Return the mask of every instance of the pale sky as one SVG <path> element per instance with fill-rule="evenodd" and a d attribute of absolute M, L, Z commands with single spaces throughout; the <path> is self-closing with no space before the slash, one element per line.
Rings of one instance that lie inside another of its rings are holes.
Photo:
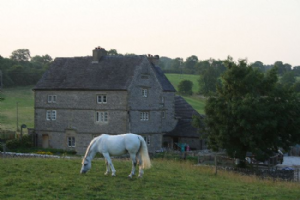
<path fill-rule="evenodd" d="M 195 54 L 201 61 L 210 58 L 225 60 L 229 54 L 235 60 L 247 58 L 249 62 L 261 61 L 265 64 L 272 64 L 278 60 L 288 63 L 294 66 L 300 65 L 300 0 L 0 0 L 0 55 L 8 58 L 13 50 L 26 48 L 30 50 L 32 56 L 48 54 L 53 57 L 70 57 L 91 55 L 94 48 L 100 46 L 106 49 L 116 49 L 120 53 L 150 54 L 170 57 L 171 58 L 180 57 L 184 59 Z"/>

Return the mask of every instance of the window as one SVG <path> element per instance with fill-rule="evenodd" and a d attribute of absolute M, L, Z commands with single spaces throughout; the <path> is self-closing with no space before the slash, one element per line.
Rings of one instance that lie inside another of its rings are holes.
<path fill-rule="evenodd" d="M 148 90 L 146 89 L 142 89 L 142 97 L 147 97 L 148 95 Z"/>
<path fill-rule="evenodd" d="M 68 147 L 75 147 L 75 137 L 68 137 Z"/>
<path fill-rule="evenodd" d="M 103 102 L 103 104 L 107 103 L 107 96 L 105 95 L 97 95 L 97 102 L 98 104 L 102 104 Z"/>
<path fill-rule="evenodd" d="M 148 146 L 149 144 L 150 146 L 150 136 L 144 136 L 144 139 Z"/>
<path fill-rule="evenodd" d="M 46 119 L 49 120 L 56 120 L 56 110 L 47 110 L 46 113 Z"/>
<path fill-rule="evenodd" d="M 57 96 L 55 95 L 48 95 L 48 103 L 56 103 Z"/>
<path fill-rule="evenodd" d="M 164 117 L 165 119 L 165 111 L 162 111 L 161 115 L 163 119 Z"/>
<path fill-rule="evenodd" d="M 140 120 L 143 121 L 148 121 L 149 119 L 149 112 L 140 112 Z"/>
<path fill-rule="evenodd" d="M 96 112 L 96 121 L 99 122 L 108 122 L 108 112 Z"/>
<path fill-rule="evenodd" d="M 163 97 L 161 97 L 161 103 L 164 103 L 165 102 L 165 98 Z"/>

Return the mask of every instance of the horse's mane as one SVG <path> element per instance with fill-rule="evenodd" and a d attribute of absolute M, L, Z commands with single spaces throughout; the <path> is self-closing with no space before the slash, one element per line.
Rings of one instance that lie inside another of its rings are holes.
<path fill-rule="evenodd" d="M 87 149 L 84 158 L 83 156 L 82 164 L 84 164 L 84 161 L 88 155 L 90 151 L 91 146 L 93 145 L 98 138 L 99 137 L 97 137 L 93 139 L 90 143 Z"/>

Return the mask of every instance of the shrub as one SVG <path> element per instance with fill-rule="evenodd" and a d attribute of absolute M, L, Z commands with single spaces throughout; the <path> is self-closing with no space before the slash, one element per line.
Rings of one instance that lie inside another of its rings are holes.
<path fill-rule="evenodd" d="M 29 148 L 33 147 L 32 138 L 30 135 L 25 135 L 21 138 L 23 139 L 15 139 L 6 141 L 6 145 L 8 149 L 12 150 L 20 148 Z"/>
<path fill-rule="evenodd" d="M 193 82 L 189 80 L 183 80 L 179 83 L 178 88 L 178 92 L 183 95 L 191 95 L 193 94 L 192 90 L 193 84 Z"/>

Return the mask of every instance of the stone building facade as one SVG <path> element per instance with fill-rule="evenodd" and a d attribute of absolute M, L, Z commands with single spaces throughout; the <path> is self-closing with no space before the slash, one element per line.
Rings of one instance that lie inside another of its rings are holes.
<path fill-rule="evenodd" d="M 175 90 L 174 88 L 156 64 L 159 56 L 108 56 L 103 48 L 96 48 L 93 52 L 93 56 L 69 58 L 56 58 L 51 66 L 34 88 L 35 96 L 35 133 L 37 136 L 37 145 L 46 148 L 54 148 L 68 150 L 73 150 L 80 154 L 84 153 L 90 141 L 96 136 L 103 134 L 113 134 L 134 133 L 144 136 L 147 143 L 149 151 L 152 152 L 162 147 L 164 133 L 172 131 L 175 127 L 178 121 L 175 117 Z"/>

